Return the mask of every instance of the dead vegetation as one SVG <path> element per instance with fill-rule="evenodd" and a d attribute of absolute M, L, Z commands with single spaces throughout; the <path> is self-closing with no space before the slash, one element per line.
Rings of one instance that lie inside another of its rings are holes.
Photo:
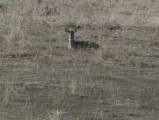
<path fill-rule="evenodd" d="M 159 99 L 158 87 L 159 83 L 159 53 L 158 20 L 159 2 L 156 0 L 151 1 L 147 0 L 134 1 L 124 0 L 83 0 L 79 1 L 75 0 L 24 0 L 20 1 L 12 0 L 0 0 L 0 119 L 11 120 L 58 120 L 90 119 L 94 120 L 98 119 L 125 120 L 131 119 L 154 120 L 158 119 Z M 103 48 L 98 50 L 67 50 L 68 38 L 64 28 L 70 25 L 77 26 L 79 29 L 75 37 L 77 41 L 86 40 L 97 43 Z"/>

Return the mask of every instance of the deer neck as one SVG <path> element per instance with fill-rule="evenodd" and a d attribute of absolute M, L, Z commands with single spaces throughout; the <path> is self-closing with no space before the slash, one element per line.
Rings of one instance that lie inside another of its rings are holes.
<path fill-rule="evenodd" d="M 74 34 L 69 34 L 69 43 L 68 47 L 70 50 L 73 46 L 74 42 Z"/>

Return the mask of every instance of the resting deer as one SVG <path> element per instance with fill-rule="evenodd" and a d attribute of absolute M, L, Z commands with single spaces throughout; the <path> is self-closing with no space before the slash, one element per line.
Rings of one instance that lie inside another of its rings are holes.
<path fill-rule="evenodd" d="M 69 40 L 68 49 L 74 48 L 75 49 L 81 49 L 79 48 L 83 49 L 88 48 L 98 49 L 100 46 L 94 42 L 86 41 L 75 41 L 74 38 L 74 34 L 76 33 L 77 29 L 76 29 L 73 31 L 71 31 L 66 28 L 65 29 L 65 33 L 66 31 L 69 35 Z"/>

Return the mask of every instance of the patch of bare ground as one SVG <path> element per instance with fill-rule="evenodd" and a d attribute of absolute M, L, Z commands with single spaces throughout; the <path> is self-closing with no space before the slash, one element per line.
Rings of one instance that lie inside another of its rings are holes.
<path fill-rule="evenodd" d="M 62 119 L 67 120 L 82 119 L 101 120 L 105 119 L 114 120 L 128 120 L 132 119 L 143 120 L 155 120 L 159 118 L 158 111 L 159 107 L 159 40 L 158 18 L 159 14 L 158 1 L 142 0 L 138 1 L 120 0 L 83 0 L 79 1 L 75 0 L 26 0 L 22 1 L 10 0 L 0 0 L 0 119 L 5 120 L 60 120 Z M 81 50 L 67 49 L 68 37 L 63 29 L 70 25 L 80 28 L 75 35 L 76 41 L 86 40 L 98 43 L 102 48 L 98 50 Z"/>

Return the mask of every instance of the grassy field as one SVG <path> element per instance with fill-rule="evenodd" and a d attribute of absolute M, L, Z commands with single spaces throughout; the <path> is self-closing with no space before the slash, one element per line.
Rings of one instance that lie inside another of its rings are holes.
<path fill-rule="evenodd" d="M 159 6 L 159 1 L 155 0 L 65 0 L 0 0 L 0 120 L 158 120 L 159 118 Z M 75 26 L 79 28 L 75 35 L 75 40 L 86 40 L 98 43 L 102 48 L 98 50 L 68 50 L 68 36 L 63 29 L 71 25 Z"/>

